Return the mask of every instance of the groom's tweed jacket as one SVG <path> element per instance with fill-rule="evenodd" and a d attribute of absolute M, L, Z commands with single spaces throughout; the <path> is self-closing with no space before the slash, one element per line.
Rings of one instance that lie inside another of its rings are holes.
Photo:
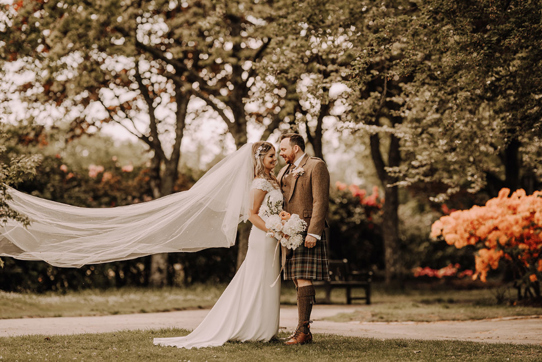
<path fill-rule="evenodd" d="M 330 176 L 324 161 L 318 158 L 305 155 L 301 161 L 298 168 L 303 168 L 304 174 L 297 177 L 292 172 L 294 165 L 286 165 L 279 173 L 278 178 L 284 197 L 283 209 L 291 214 L 298 214 L 308 224 L 307 233 L 321 235 L 321 241 L 317 241 L 315 248 L 305 248 L 303 244 L 295 250 L 287 260 L 284 273 L 284 279 L 298 279 L 329 280 L 326 240 L 324 230 L 326 226 L 326 217 L 328 209 L 329 199 Z"/>

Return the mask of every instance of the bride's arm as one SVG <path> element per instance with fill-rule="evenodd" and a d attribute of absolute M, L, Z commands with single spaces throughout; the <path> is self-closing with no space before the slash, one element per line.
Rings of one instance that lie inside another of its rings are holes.
<path fill-rule="evenodd" d="M 260 208 L 267 192 L 259 189 L 255 188 L 251 190 L 251 199 L 253 202 L 251 209 L 249 211 L 249 217 L 248 219 L 254 226 L 266 232 L 269 230 L 265 227 L 265 223 L 263 220 L 258 214 Z"/>

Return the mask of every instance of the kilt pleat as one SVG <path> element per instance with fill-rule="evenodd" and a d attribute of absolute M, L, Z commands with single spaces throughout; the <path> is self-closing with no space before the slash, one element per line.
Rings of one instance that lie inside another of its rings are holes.
<path fill-rule="evenodd" d="M 321 240 L 317 242 L 315 248 L 307 248 L 303 245 L 300 246 L 289 255 L 287 257 L 283 275 L 285 280 L 299 279 L 318 280 L 330 280 L 329 273 L 327 253 L 327 241 L 326 234 L 325 231 L 322 235 Z"/>

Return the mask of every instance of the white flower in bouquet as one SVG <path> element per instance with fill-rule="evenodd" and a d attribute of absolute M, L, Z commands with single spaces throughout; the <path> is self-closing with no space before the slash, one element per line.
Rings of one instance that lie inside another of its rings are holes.
<path fill-rule="evenodd" d="M 298 214 L 293 214 L 285 223 L 282 230 L 285 234 L 292 236 L 297 234 L 301 234 L 306 229 L 307 225 L 305 221 L 300 218 Z"/>
<path fill-rule="evenodd" d="M 289 237 L 288 239 L 286 235 L 282 235 L 284 236 L 280 239 L 280 244 L 285 247 L 288 248 L 289 248 Z"/>
<path fill-rule="evenodd" d="M 275 232 L 281 232 L 283 228 L 282 220 L 281 219 L 279 215 L 272 215 L 267 218 L 267 219 L 265 223 L 266 228 Z"/>
<path fill-rule="evenodd" d="M 302 232 L 306 230 L 307 225 L 305 221 L 300 218 L 299 215 L 295 214 L 291 215 L 286 213 L 282 218 L 283 222 L 282 233 L 285 234 L 283 238 L 282 237 L 280 241 L 283 246 L 289 249 L 295 249 L 303 243 L 303 239 Z"/>
<path fill-rule="evenodd" d="M 281 240 L 281 244 L 285 247 L 289 249 L 296 249 L 302 244 L 304 240 L 302 235 L 301 234 L 298 234 L 291 236 L 288 238 L 283 237 Z"/>

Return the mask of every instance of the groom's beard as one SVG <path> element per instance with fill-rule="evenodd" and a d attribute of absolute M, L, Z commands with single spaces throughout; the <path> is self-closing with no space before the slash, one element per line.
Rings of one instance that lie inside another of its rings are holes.
<path fill-rule="evenodd" d="M 295 154 L 289 154 L 291 155 L 286 155 L 286 157 L 283 157 L 288 165 L 294 164 L 295 158 Z"/>

